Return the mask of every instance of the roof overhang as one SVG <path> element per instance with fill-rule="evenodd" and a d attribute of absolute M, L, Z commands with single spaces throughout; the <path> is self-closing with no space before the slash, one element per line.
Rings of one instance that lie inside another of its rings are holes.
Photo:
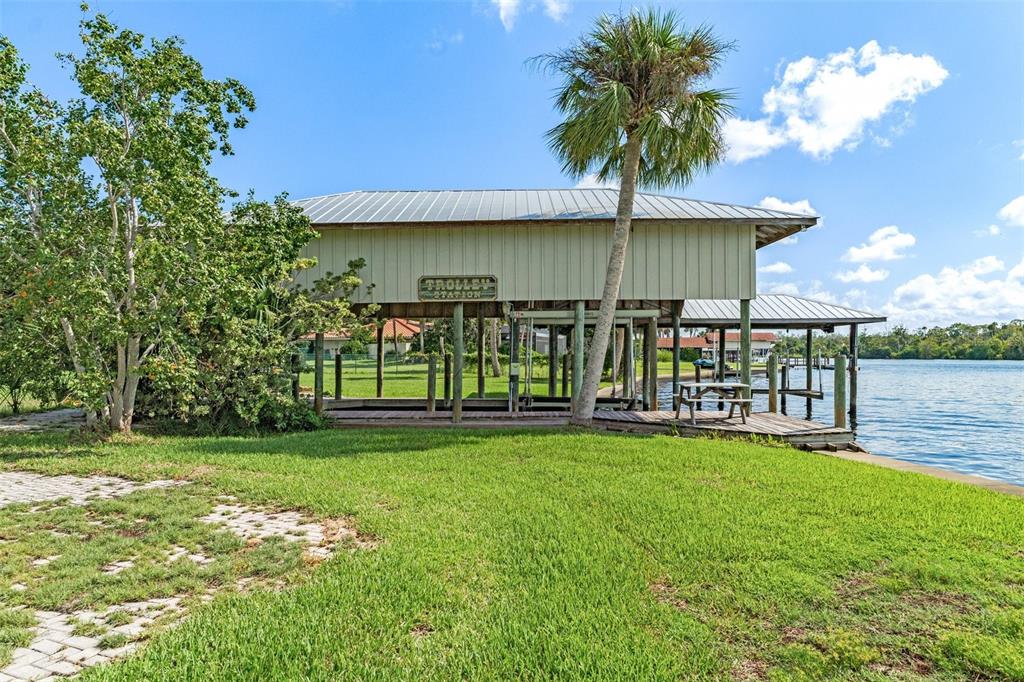
<path fill-rule="evenodd" d="M 481 221 L 436 221 L 373 223 L 312 223 L 312 227 L 319 230 L 330 229 L 370 230 L 379 229 L 425 229 L 443 227 L 447 228 L 454 227 L 515 225 L 536 228 L 564 225 L 568 222 L 588 224 L 605 227 L 614 225 L 614 219 L 572 219 L 566 220 Z M 748 219 L 714 218 L 695 220 L 633 218 L 633 224 L 669 224 L 676 225 L 690 223 L 746 224 L 754 224 L 756 232 L 756 248 L 761 248 L 808 229 L 817 223 L 817 217 L 808 217 L 796 220 L 788 219 L 752 221 Z"/>

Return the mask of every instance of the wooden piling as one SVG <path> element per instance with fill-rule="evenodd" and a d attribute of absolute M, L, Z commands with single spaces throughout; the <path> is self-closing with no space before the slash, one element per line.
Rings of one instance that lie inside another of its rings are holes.
<path fill-rule="evenodd" d="M 376 351 L 377 355 L 376 360 L 376 397 L 383 397 L 384 355 L 384 335 L 383 322 L 379 322 L 376 332 Z"/>
<path fill-rule="evenodd" d="M 454 354 L 452 384 L 453 399 L 452 404 L 452 422 L 457 423 L 462 421 L 463 383 L 464 355 L 464 304 L 456 301 L 453 312 L 453 338 Z"/>
<path fill-rule="evenodd" d="M 726 329 L 723 327 L 718 330 L 718 350 L 719 354 L 718 363 L 718 382 L 726 382 L 726 354 L 725 350 L 726 346 Z M 720 411 L 724 410 L 724 401 L 719 400 L 717 408 Z"/>
<path fill-rule="evenodd" d="M 623 361 L 623 397 L 632 399 L 635 395 L 636 385 L 635 360 L 635 336 L 633 319 L 628 317 L 624 334 Z"/>
<path fill-rule="evenodd" d="M 789 375 L 790 368 L 788 358 L 787 356 L 781 368 L 781 384 L 782 390 L 780 398 L 780 403 L 781 413 L 786 416 L 787 413 L 787 395 L 786 391 L 790 388 Z"/>
<path fill-rule="evenodd" d="M 322 415 L 323 411 L 324 371 L 324 332 L 316 332 L 314 338 L 314 410 L 317 415 Z"/>
<path fill-rule="evenodd" d="M 437 359 L 435 355 L 431 354 L 428 359 L 427 394 L 426 409 L 429 414 L 433 414 L 436 409 L 436 385 Z"/>
<path fill-rule="evenodd" d="M 553 325 L 548 325 L 548 395 L 552 397 L 556 396 L 558 367 L 558 342 L 557 326 Z"/>
<path fill-rule="evenodd" d="M 568 352 L 562 356 L 562 369 L 561 392 L 561 397 L 568 397 L 570 385 L 569 384 L 571 369 L 570 371 L 572 353 Z"/>
<path fill-rule="evenodd" d="M 752 349 L 750 310 L 750 299 L 740 299 L 740 382 L 748 386 L 744 391 L 744 397 L 750 400 L 752 393 L 751 385 L 752 381 L 751 355 Z"/>
<path fill-rule="evenodd" d="M 658 330 L 656 317 L 651 317 L 647 325 L 648 333 L 648 360 L 650 365 L 648 385 L 648 399 L 649 409 L 658 410 L 658 369 L 657 346 Z"/>
<path fill-rule="evenodd" d="M 846 428 L 846 380 L 847 360 L 844 355 L 840 355 L 835 358 L 834 365 L 834 414 L 835 426 L 838 428 Z"/>
<path fill-rule="evenodd" d="M 768 411 L 775 414 L 778 410 L 778 363 L 776 354 L 772 352 L 768 355 L 767 364 L 768 392 Z"/>
<path fill-rule="evenodd" d="M 641 409 L 645 411 L 650 410 L 648 382 L 650 370 L 648 337 L 650 332 L 648 325 L 643 325 L 641 333 L 641 343 L 640 366 L 641 375 L 640 386 L 640 399 Z"/>
<path fill-rule="evenodd" d="M 682 303 L 675 300 L 672 305 L 672 388 L 673 402 L 677 401 L 680 381 L 681 337 L 681 319 Z"/>
<path fill-rule="evenodd" d="M 452 360 L 451 355 L 446 353 L 444 357 L 443 371 L 444 371 L 443 383 L 444 403 L 445 407 L 449 408 L 451 404 L 452 372 Z"/>
<path fill-rule="evenodd" d="M 702 368 L 698 365 L 694 365 L 694 379 L 695 383 L 700 384 L 702 381 Z M 673 410 L 678 409 L 679 398 L 678 391 L 674 393 L 673 402 Z M 702 400 L 695 405 L 695 409 L 698 411 L 702 410 Z"/>
<path fill-rule="evenodd" d="M 573 404 L 581 393 L 583 381 L 585 348 L 585 302 L 578 299 L 575 303 L 574 328 L 573 338 L 574 346 L 572 389 Z"/>
<path fill-rule="evenodd" d="M 513 315 L 510 325 L 510 361 L 509 384 L 509 407 L 511 412 L 518 412 L 519 408 L 520 380 L 519 353 L 520 344 L 519 339 L 519 323 L 516 317 Z"/>
<path fill-rule="evenodd" d="M 857 412 L 857 391 L 859 364 L 858 357 L 858 324 L 850 324 L 849 349 L 849 407 L 848 411 L 849 415 L 851 428 L 856 428 Z"/>
<path fill-rule="evenodd" d="M 343 359 L 340 347 L 334 357 L 334 393 L 335 399 L 341 399 L 343 386 L 342 381 Z"/>
<path fill-rule="evenodd" d="M 812 388 L 813 382 L 813 357 L 812 353 L 813 341 L 813 333 L 811 329 L 807 329 L 805 343 L 805 387 L 808 392 L 808 397 L 806 399 L 806 417 L 809 421 L 812 417 L 813 405 L 813 400 L 809 394 Z"/>
<path fill-rule="evenodd" d="M 521 383 L 522 389 L 522 394 L 527 397 L 528 402 L 532 400 L 533 362 L 533 358 L 535 343 L 533 318 L 528 318 L 526 324 L 526 329 L 524 334 L 525 346 L 525 356 L 524 361 L 525 369 Z"/>
<path fill-rule="evenodd" d="M 484 361 L 485 353 L 484 349 L 485 345 L 485 321 L 482 305 L 477 305 L 477 324 L 476 353 L 477 355 L 477 397 L 481 399 L 485 397 L 485 376 Z"/>

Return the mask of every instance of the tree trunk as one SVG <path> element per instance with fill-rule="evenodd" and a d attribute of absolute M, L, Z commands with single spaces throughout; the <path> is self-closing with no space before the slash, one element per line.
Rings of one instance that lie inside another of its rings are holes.
<path fill-rule="evenodd" d="M 613 237 L 599 312 L 591 341 L 590 352 L 586 365 L 581 394 L 575 402 L 571 423 L 589 425 L 592 421 L 600 379 L 602 373 L 610 335 L 613 324 L 630 231 L 637 176 L 641 150 L 640 137 L 628 133 L 626 143 Z"/>
<path fill-rule="evenodd" d="M 500 331 L 498 318 L 490 320 L 490 348 L 491 370 L 493 377 L 502 377 L 502 372 L 499 357 L 499 341 Z"/>

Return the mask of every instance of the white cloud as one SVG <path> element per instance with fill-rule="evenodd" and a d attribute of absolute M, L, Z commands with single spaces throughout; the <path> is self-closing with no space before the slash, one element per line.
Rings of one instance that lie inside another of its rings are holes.
<path fill-rule="evenodd" d="M 906 255 L 901 251 L 912 246 L 916 243 L 916 239 L 912 234 L 901 232 L 897 226 L 886 226 L 874 231 L 869 237 L 867 243 L 863 243 L 859 246 L 850 247 L 843 256 L 843 260 L 854 262 L 887 261 L 902 259 Z"/>
<path fill-rule="evenodd" d="M 773 128 L 768 119 L 750 120 L 734 118 L 727 120 L 723 127 L 723 136 L 727 143 L 726 160 L 737 164 L 747 160 L 764 156 L 787 143 L 787 137 L 783 132 Z"/>
<path fill-rule="evenodd" d="M 512 31 L 522 8 L 521 0 L 491 0 L 491 2 L 498 10 L 499 17 L 506 31 Z M 570 7 L 568 0 L 542 0 L 543 12 L 554 21 L 561 21 L 569 11 Z M 527 5 L 527 11 L 532 11 L 536 6 L 532 3 Z"/>
<path fill-rule="evenodd" d="M 464 35 L 461 30 L 451 33 L 446 33 L 435 31 L 430 41 L 426 42 L 424 47 L 433 52 L 443 52 L 447 47 L 461 44 L 464 39 Z"/>
<path fill-rule="evenodd" d="M 806 284 L 802 281 L 792 282 L 771 282 L 759 283 L 759 292 L 763 293 L 784 294 L 809 298 L 828 303 L 840 303 L 839 298 L 831 292 L 825 289 L 820 280 L 812 280 Z"/>
<path fill-rule="evenodd" d="M 1024 194 L 1012 200 L 999 210 L 998 217 L 1012 225 L 1019 226 L 1024 226 Z"/>
<path fill-rule="evenodd" d="M 498 9 L 500 19 L 507 32 L 512 30 L 519 12 L 520 0 L 492 0 L 492 2 Z"/>
<path fill-rule="evenodd" d="M 863 263 L 855 270 L 848 270 L 835 273 L 834 278 L 844 283 L 860 282 L 865 283 L 879 282 L 884 280 L 889 276 L 889 272 L 884 269 L 874 269 Z"/>
<path fill-rule="evenodd" d="M 852 47 L 821 59 L 807 56 L 786 65 L 774 84 L 762 98 L 763 117 L 758 119 L 734 119 L 726 123 L 723 130 L 729 149 L 727 159 L 735 163 L 762 156 L 786 144 L 796 144 L 801 151 L 817 158 L 826 158 L 839 149 L 851 150 L 859 145 L 867 134 L 884 146 L 891 144 L 891 135 L 899 134 L 909 121 L 907 110 L 884 134 L 871 129 L 902 106 L 909 106 L 921 95 L 938 87 L 949 76 L 946 70 L 933 56 L 902 53 L 894 49 L 884 50 L 873 39 L 857 50 Z"/>
<path fill-rule="evenodd" d="M 620 187 L 619 181 L 615 179 L 607 180 L 599 180 L 596 173 L 585 175 L 576 185 L 575 188 L 580 189 L 611 189 L 618 190 Z"/>
<path fill-rule="evenodd" d="M 1001 234 L 1001 229 L 998 225 L 992 224 L 984 228 L 973 230 L 974 236 L 981 237 L 997 236 Z"/>
<path fill-rule="evenodd" d="M 820 215 L 818 211 L 810 204 L 809 200 L 805 199 L 789 202 L 783 200 L 773 196 L 767 196 L 757 203 L 758 207 L 806 215 Z M 778 245 L 790 245 L 798 243 L 798 235 L 792 235 L 775 242 Z M 819 227 L 824 223 L 820 219 L 818 223 L 815 227 Z"/>
<path fill-rule="evenodd" d="M 567 0 L 543 0 L 544 11 L 549 17 L 555 21 L 561 21 L 569 11 L 569 4 Z"/>
<path fill-rule="evenodd" d="M 787 274 L 793 272 L 792 266 L 785 262 L 780 261 L 767 265 L 758 267 L 757 270 L 759 273 L 772 274 Z"/>
<path fill-rule="evenodd" d="M 987 256 L 958 267 L 945 266 L 938 274 L 921 274 L 897 287 L 883 310 L 895 321 L 913 325 L 945 325 L 955 322 L 979 323 L 1024 318 L 1024 258 L 1007 272 L 1005 276 L 993 276 L 1006 270 L 1004 262 L 994 256 Z"/>
<path fill-rule="evenodd" d="M 1018 160 L 1024 161 L 1024 139 L 1013 140 L 1012 144 L 1013 146 L 1021 148 L 1021 152 Z"/>
<path fill-rule="evenodd" d="M 805 199 L 789 202 L 783 200 L 773 196 L 765 196 L 757 205 L 758 207 L 812 216 L 819 215 L 818 211 L 810 204 L 809 200 Z"/>

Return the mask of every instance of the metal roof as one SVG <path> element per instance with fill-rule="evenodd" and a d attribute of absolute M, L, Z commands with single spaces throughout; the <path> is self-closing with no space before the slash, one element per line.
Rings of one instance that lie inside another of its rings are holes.
<path fill-rule="evenodd" d="M 796 296 L 779 294 L 761 294 L 750 302 L 751 327 L 772 328 L 802 328 L 825 327 L 882 322 L 887 321 L 885 316 L 858 310 L 835 304 L 818 301 Z M 682 325 L 687 326 L 725 326 L 738 327 L 740 314 L 738 300 L 689 299 L 684 302 L 682 313 Z"/>
<path fill-rule="evenodd" d="M 297 200 L 293 203 L 301 208 L 314 226 L 355 225 L 366 227 L 460 222 L 475 223 L 518 222 L 613 221 L 616 213 L 618 191 L 613 189 L 566 189 L 562 190 L 453 190 L 431 191 L 355 191 Z M 637 192 L 634 202 L 633 220 L 694 221 L 721 221 L 757 224 L 757 246 L 769 244 L 818 223 L 816 217 L 763 208 L 742 206 Z"/>

